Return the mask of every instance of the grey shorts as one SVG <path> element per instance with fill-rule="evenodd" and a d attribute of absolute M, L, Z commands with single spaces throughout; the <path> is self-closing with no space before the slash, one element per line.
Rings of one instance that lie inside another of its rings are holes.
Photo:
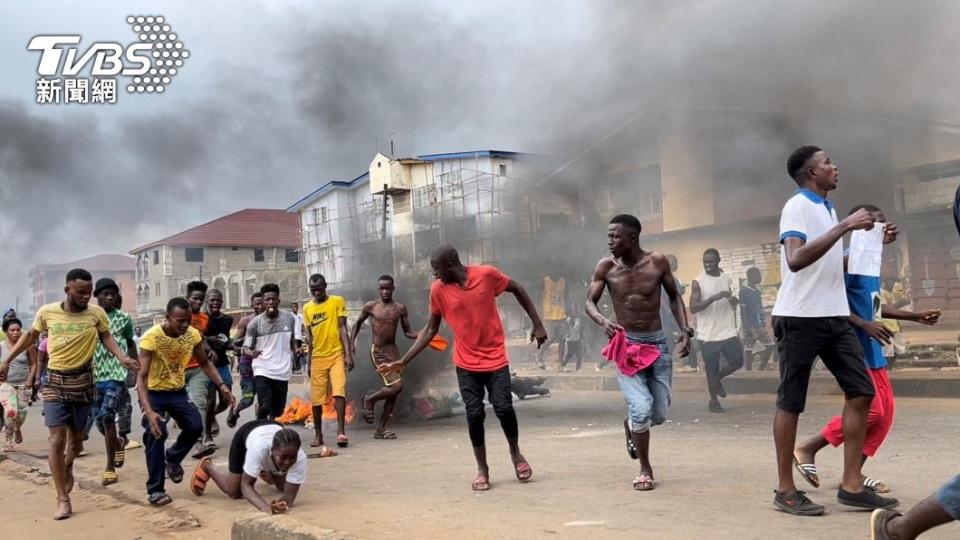
<path fill-rule="evenodd" d="M 43 403 L 43 412 L 45 425 L 48 427 L 54 427 L 65 426 L 74 431 L 83 431 L 92 412 L 92 407 L 90 403 L 45 400 Z"/>

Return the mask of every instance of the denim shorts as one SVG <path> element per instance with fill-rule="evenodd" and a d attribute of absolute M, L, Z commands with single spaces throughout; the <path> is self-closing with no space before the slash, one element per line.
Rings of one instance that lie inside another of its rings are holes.
<path fill-rule="evenodd" d="M 660 357 L 650 366 L 632 376 L 627 376 L 617 371 L 617 375 L 620 388 L 628 407 L 628 418 L 631 431 L 638 433 L 643 433 L 649 430 L 651 426 L 663 424 L 666 420 L 668 410 L 671 400 L 672 370 L 672 358 L 669 352 L 665 333 L 661 331 L 647 333 L 627 332 L 627 338 L 630 342 L 647 344 L 659 347 L 661 352 Z"/>
<path fill-rule="evenodd" d="M 960 474 L 942 486 L 935 495 L 936 499 L 946 512 L 956 520 L 960 520 Z"/>
<path fill-rule="evenodd" d="M 229 364 L 225 366 L 221 366 L 216 368 L 219 375 L 221 379 L 228 387 L 232 387 L 233 383 L 233 378 Z M 216 391 L 218 390 L 217 386 L 212 382 L 214 381 L 209 381 L 208 386 L 210 390 Z"/>
<path fill-rule="evenodd" d="M 122 401 L 122 393 L 127 391 L 123 381 L 114 381 L 102 381 L 96 383 L 96 401 L 94 405 L 94 417 L 97 422 L 106 422 L 108 425 L 113 423 L 118 412 Z"/>

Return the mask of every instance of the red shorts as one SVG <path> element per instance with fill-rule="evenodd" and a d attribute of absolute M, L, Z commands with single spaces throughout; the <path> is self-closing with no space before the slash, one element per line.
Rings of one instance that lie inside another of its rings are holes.
<path fill-rule="evenodd" d="M 867 370 L 874 384 L 875 394 L 868 413 L 867 426 L 863 450 L 864 455 L 873 457 L 886 437 L 894 422 L 894 396 L 886 368 L 871 369 Z M 835 416 L 821 429 L 821 434 L 832 446 L 837 447 L 843 443 L 842 416 Z"/>

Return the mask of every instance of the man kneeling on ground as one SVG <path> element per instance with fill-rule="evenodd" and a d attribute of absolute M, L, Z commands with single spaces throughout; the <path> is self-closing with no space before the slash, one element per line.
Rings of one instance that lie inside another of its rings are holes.
<path fill-rule="evenodd" d="M 217 468 L 208 456 L 198 463 L 191 480 L 191 490 L 197 497 L 204 493 L 207 482 L 212 479 L 219 489 L 233 499 L 243 498 L 259 510 L 273 514 L 286 513 L 293 505 L 301 485 L 306 481 L 306 455 L 302 449 L 299 435 L 295 431 L 270 420 L 256 420 L 243 425 L 235 434 L 230 448 L 228 471 Z M 268 502 L 256 491 L 255 484 L 258 478 L 275 487 L 283 495 Z"/>

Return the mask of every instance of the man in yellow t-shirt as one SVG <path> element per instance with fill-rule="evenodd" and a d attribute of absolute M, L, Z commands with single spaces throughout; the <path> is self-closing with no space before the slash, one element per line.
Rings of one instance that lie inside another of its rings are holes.
<path fill-rule="evenodd" d="M 127 368 L 136 369 L 138 364 L 123 353 L 111 335 L 107 315 L 99 306 L 89 304 L 93 288 L 92 274 L 83 269 L 73 269 L 66 274 L 65 301 L 44 305 L 38 310 L 32 328 L 17 343 L 0 364 L 0 380 L 5 379 L 9 362 L 27 349 L 42 333 L 47 332 L 47 373 L 41 387 L 44 419 L 49 431 L 49 465 L 57 492 L 58 509 L 53 519 L 65 519 L 73 515 L 69 496 L 74 484 L 72 468 L 74 459 L 82 447 L 83 432 L 91 412 L 91 406 L 94 396 L 94 384 L 92 358 L 98 342 Z"/>
<path fill-rule="evenodd" d="M 541 369 L 546 369 L 543 360 L 543 356 L 552 343 L 557 343 L 559 351 L 559 365 L 561 364 L 565 354 L 565 339 L 567 331 L 566 322 L 566 301 L 565 281 L 564 277 L 545 276 L 543 280 L 543 290 L 541 300 L 544 324 L 548 335 L 547 341 L 538 349 L 534 353 L 536 364 Z M 559 369 L 564 371 L 562 364 Z"/>
<path fill-rule="evenodd" d="M 336 454 L 324 445 L 321 426 L 323 405 L 327 402 L 328 395 L 333 395 L 338 421 L 337 445 L 344 448 L 350 444 L 345 432 L 345 406 L 346 372 L 352 370 L 354 365 L 353 354 L 349 341 L 347 329 L 347 316 L 344 298 L 337 296 L 327 295 L 325 278 L 319 274 L 313 274 L 309 280 L 309 288 L 313 299 L 303 307 L 303 319 L 310 358 L 311 399 L 315 433 L 315 438 L 311 446 L 321 448 L 320 453 L 321 457 L 331 456 Z"/>
<path fill-rule="evenodd" d="M 198 367 L 219 391 L 224 400 L 234 406 L 234 398 L 229 387 L 222 380 L 216 368 L 204 352 L 201 333 L 191 326 L 191 310 L 187 299 L 178 296 L 168 302 L 164 320 L 143 334 L 139 344 L 139 360 L 142 367 L 138 374 L 138 395 L 144 414 L 142 423 L 144 428 L 143 438 L 148 475 L 147 490 L 150 504 L 156 506 L 168 505 L 173 500 L 165 492 L 164 481 L 165 473 L 173 483 L 180 483 L 185 475 L 181 463 L 204 431 L 199 410 L 190 402 L 186 389 L 185 373 L 192 357 L 198 358 Z M 165 413 L 177 423 L 181 431 L 175 443 L 169 450 L 164 449 L 167 436 L 166 420 L 161 417 Z"/>

